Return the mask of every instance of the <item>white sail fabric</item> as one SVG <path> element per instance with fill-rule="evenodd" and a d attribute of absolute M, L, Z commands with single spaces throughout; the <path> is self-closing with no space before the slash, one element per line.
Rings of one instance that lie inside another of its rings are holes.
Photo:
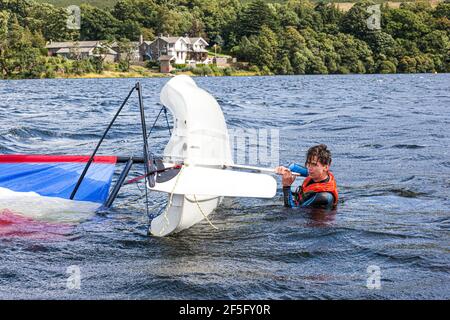
<path fill-rule="evenodd" d="M 154 236 L 164 236 L 186 229 L 208 217 L 220 203 L 223 197 L 253 197 L 270 198 L 276 195 L 276 182 L 274 178 L 268 175 L 257 173 L 240 172 L 232 170 L 226 170 L 224 166 L 234 166 L 228 132 L 224 116 L 220 107 L 215 99 L 206 91 L 198 87 L 189 76 L 180 75 L 170 79 L 162 89 L 160 99 L 162 104 L 168 108 L 174 117 L 174 128 L 170 139 L 164 151 L 164 165 L 168 167 L 179 161 L 184 163 L 183 168 L 179 171 L 177 176 L 167 181 L 156 184 L 151 190 L 160 191 L 168 193 L 168 205 L 162 214 L 152 220 L 150 230 Z"/>
<path fill-rule="evenodd" d="M 183 161 L 190 164 L 219 165 L 229 165 L 233 164 L 228 132 L 223 113 L 216 100 L 206 91 L 198 87 L 192 79 L 187 76 L 181 75 L 173 78 L 163 87 L 160 97 L 161 103 L 168 108 L 173 115 L 174 119 L 174 126 L 172 135 L 164 151 L 164 155 L 165 161 L 170 162 Z"/>
<path fill-rule="evenodd" d="M 179 174 L 179 179 L 175 178 L 163 183 L 157 183 L 151 190 L 177 194 L 190 194 L 216 196 L 235 197 L 244 197 L 271 198 L 275 196 L 277 187 L 275 179 L 269 175 L 210 168 L 195 166 L 186 166 Z"/>

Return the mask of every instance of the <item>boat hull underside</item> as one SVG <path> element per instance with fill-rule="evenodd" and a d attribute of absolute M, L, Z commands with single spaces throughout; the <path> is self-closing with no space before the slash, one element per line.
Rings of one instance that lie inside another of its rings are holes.
<path fill-rule="evenodd" d="M 195 195 L 174 194 L 169 209 L 166 208 L 162 214 L 152 220 L 150 230 L 153 236 L 160 236 L 160 237 L 179 232 L 190 227 L 204 219 L 214 211 L 221 202 L 223 197 L 217 196 Z M 168 196 L 168 202 L 170 199 L 170 193 Z"/>

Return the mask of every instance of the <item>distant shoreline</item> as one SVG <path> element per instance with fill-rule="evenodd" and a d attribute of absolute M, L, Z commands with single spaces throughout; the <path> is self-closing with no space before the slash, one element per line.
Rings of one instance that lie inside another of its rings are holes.
<path fill-rule="evenodd" d="M 139 79 L 152 78 L 170 78 L 176 76 L 173 74 L 159 73 L 155 73 L 151 75 L 142 75 L 131 73 L 124 75 L 124 72 L 117 72 L 117 75 L 103 74 L 86 74 L 79 76 L 75 75 L 65 76 L 57 76 L 53 78 L 27 78 L 13 79 L 15 78 L 7 79 L 0 79 L 0 81 L 16 81 L 31 80 L 76 79 L 127 79 L 127 78 L 131 79 L 135 78 Z M 449 74 L 444 72 L 438 73 L 434 73 L 430 72 L 426 73 L 360 73 L 336 74 L 309 74 L 287 75 L 279 75 L 275 74 L 271 75 L 263 75 L 252 72 L 237 72 L 229 76 L 221 75 L 210 75 L 204 76 L 200 75 L 196 75 L 189 72 L 181 72 L 176 75 L 184 74 L 193 77 L 245 77 L 280 76 L 284 77 L 291 76 L 345 76 L 364 75 L 368 76 L 373 75 L 425 75 Z"/>
<path fill-rule="evenodd" d="M 63 74 L 56 74 L 55 77 L 29 78 L 14 78 L 0 79 L 0 81 L 15 80 L 26 80 L 49 79 L 107 79 L 130 78 L 168 78 L 183 74 L 193 77 L 202 77 L 202 75 L 197 75 L 191 72 L 177 72 L 176 74 L 168 73 L 151 72 L 151 71 L 141 73 L 132 71 L 130 72 L 106 71 L 102 73 L 88 73 L 80 75 L 70 74 L 65 75 Z M 234 71 L 230 76 L 261 76 L 258 73 L 249 71 Z M 226 75 L 218 75 L 211 74 L 206 77 L 226 77 Z"/>
<path fill-rule="evenodd" d="M 106 72 L 103 74 L 95 74 L 91 73 L 78 76 L 76 75 L 60 76 L 56 76 L 55 79 L 69 79 L 73 78 L 78 79 L 106 78 L 168 78 L 183 74 L 193 77 L 203 77 L 205 76 L 193 74 L 192 72 L 179 72 L 175 74 L 167 73 L 154 73 L 150 72 L 147 74 L 140 74 L 133 72 L 128 73 L 126 72 Z M 245 71 L 238 71 L 231 74 L 230 76 L 261 76 L 255 72 Z M 226 77 L 228 76 L 222 75 L 207 75 L 207 77 Z"/>

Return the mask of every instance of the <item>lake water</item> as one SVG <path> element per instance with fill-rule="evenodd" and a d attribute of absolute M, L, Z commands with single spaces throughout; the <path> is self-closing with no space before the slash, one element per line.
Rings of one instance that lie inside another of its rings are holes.
<path fill-rule="evenodd" d="M 73 223 L 50 224 L 44 234 L 27 219 L 21 220 L 4 213 L 0 216 L 0 298 L 105 299 L 450 299 L 450 74 L 418 74 L 414 75 L 377 75 L 195 78 L 197 84 L 215 96 L 221 106 L 230 129 L 252 129 L 279 134 L 279 162 L 285 165 L 295 161 L 303 163 L 306 150 L 314 144 L 326 143 L 333 152 L 332 170 L 338 182 L 340 202 L 336 213 L 327 214 L 283 207 L 281 189 L 274 199 L 227 199 L 210 217 L 217 230 L 204 222 L 173 236 L 163 238 L 147 237 L 148 220 L 142 195 L 143 185 L 132 185 L 124 187 L 112 210 L 104 215 L 82 215 Z M 143 85 L 147 124 L 152 125 L 158 111 L 159 92 L 168 79 L 69 79 L 50 80 L 0 81 L 0 153 L 53 154 L 89 154 L 130 89 L 139 80 Z M 142 148 L 137 100 L 134 96 L 100 150 L 101 154 L 140 155 Z M 169 139 L 164 119 L 160 119 L 150 139 L 151 149 L 159 155 Z M 164 208 L 166 196 L 151 193 L 150 211 L 154 216 Z M 67 282 L 74 267 L 79 268 L 81 275 L 80 289 L 71 289 Z M 20 229 L 16 233 L 2 232 L 5 228 Z M 132 174 L 141 174 L 140 167 L 134 167 Z"/>

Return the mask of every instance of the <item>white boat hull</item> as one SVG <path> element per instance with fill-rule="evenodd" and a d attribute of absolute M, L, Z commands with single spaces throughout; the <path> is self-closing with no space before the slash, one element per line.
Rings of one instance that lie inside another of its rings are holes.
<path fill-rule="evenodd" d="M 178 163 L 183 163 L 183 167 L 177 175 L 166 181 L 156 178 L 156 185 L 152 187 L 148 186 L 150 190 L 168 193 L 168 206 L 165 211 L 151 222 L 150 232 L 155 236 L 164 236 L 184 230 L 203 220 L 214 211 L 224 197 L 251 197 L 272 198 L 276 192 L 276 180 L 267 175 L 233 171 L 223 169 L 234 164 L 231 149 L 227 127 L 223 113 L 215 98 L 206 91 L 198 87 L 189 76 L 179 75 L 168 81 L 162 90 L 160 98 L 161 102 L 172 114 L 174 124 L 171 137 L 164 150 L 163 159 L 164 167 L 168 168 Z"/>
<path fill-rule="evenodd" d="M 221 202 L 223 197 L 215 196 L 194 195 L 174 194 L 172 200 L 170 207 L 165 209 L 165 211 L 160 215 L 152 220 L 150 230 L 151 234 L 155 236 L 162 237 L 170 234 L 179 232 L 192 226 L 200 222 L 213 212 Z M 168 196 L 168 201 L 170 201 L 170 193 Z"/>

